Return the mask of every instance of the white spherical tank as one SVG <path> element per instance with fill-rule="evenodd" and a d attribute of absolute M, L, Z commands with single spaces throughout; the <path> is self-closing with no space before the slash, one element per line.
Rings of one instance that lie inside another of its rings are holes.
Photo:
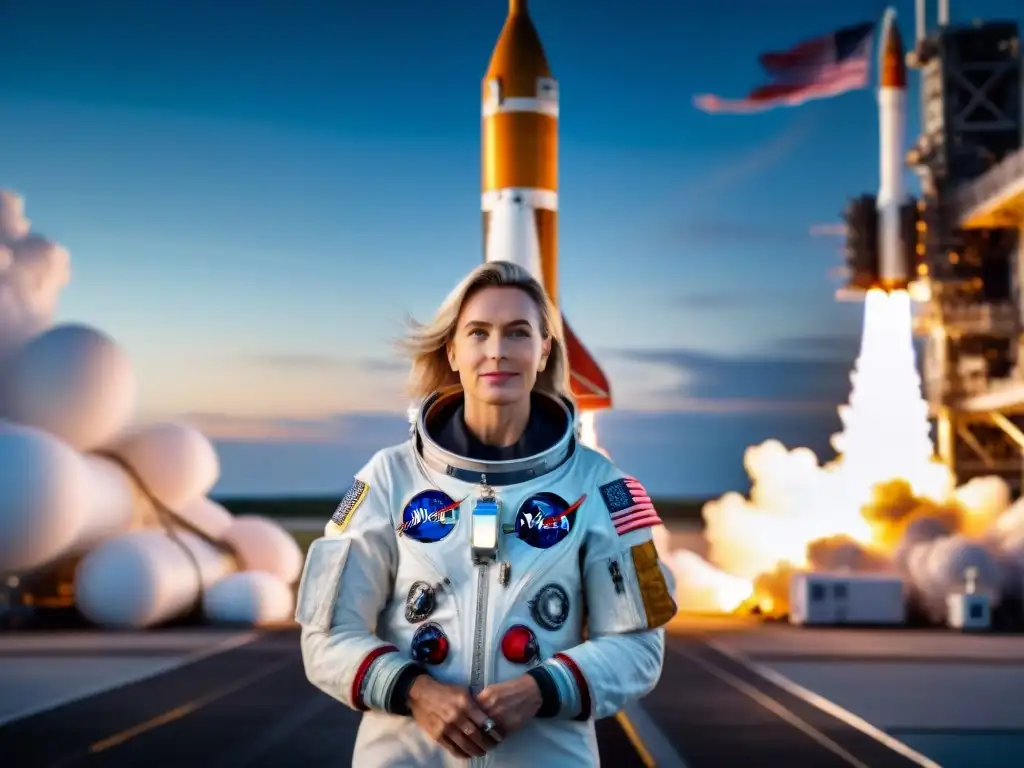
<path fill-rule="evenodd" d="M 294 538 L 277 523 L 269 519 L 256 516 L 241 516 L 234 519 L 231 525 L 223 534 L 222 541 L 234 550 L 240 561 L 240 569 L 247 571 L 262 571 L 272 574 L 287 584 L 292 584 L 300 577 L 304 561 L 301 550 Z"/>
<path fill-rule="evenodd" d="M 108 540 L 87 555 L 78 566 L 75 576 L 75 604 L 85 618 L 97 625 L 110 628 L 139 629 L 155 625 L 182 615 L 195 605 L 203 589 L 232 572 L 231 560 L 208 543 L 190 533 L 178 532 L 176 541 L 160 530 L 142 530 Z"/>
<path fill-rule="evenodd" d="M 113 451 L 130 465 L 153 495 L 171 510 L 178 511 L 191 502 L 207 494 L 217 480 L 219 473 L 219 462 L 213 446 L 205 436 L 190 425 L 172 422 L 162 422 L 148 425 L 132 431 L 121 438 L 112 447 Z"/>
<path fill-rule="evenodd" d="M 23 424 L 38 427 L 59 437 L 77 450 L 89 451 L 104 445 L 128 424 L 135 406 L 136 381 L 127 357 L 114 341 L 99 331 L 82 325 L 60 325 L 42 333 L 23 346 L 9 365 L 5 392 L 6 408 L 12 419 Z"/>
<path fill-rule="evenodd" d="M 294 593 L 292 588 L 268 572 L 250 571 L 231 574 L 210 587 L 204 595 L 204 614 L 211 622 L 236 624 L 257 625 L 292 620 L 294 612 Z"/>
<path fill-rule="evenodd" d="M 83 527 L 90 503 L 88 474 L 80 455 L 60 440 L 38 429 L 0 422 L 0 572 L 23 572 L 46 564 L 61 556 L 73 545 Z"/>
<path fill-rule="evenodd" d="M 86 454 L 81 457 L 88 474 L 90 491 L 89 506 L 83 526 L 73 548 L 77 551 L 88 549 L 106 539 L 126 533 L 132 529 L 136 522 L 146 516 L 146 512 L 142 507 L 148 504 L 148 499 L 138 492 L 133 481 L 119 464 L 111 460 L 95 454 Z"/>
<path fill-rule="evenodd" d="M 224 534 L 233 523 L 234 519 L 229 511 L 217 502 L 205 496 L 201 496 L 176 511 L 178 517 L 193 526 L 207 536 L 215 540 L 221 540 Z"/>

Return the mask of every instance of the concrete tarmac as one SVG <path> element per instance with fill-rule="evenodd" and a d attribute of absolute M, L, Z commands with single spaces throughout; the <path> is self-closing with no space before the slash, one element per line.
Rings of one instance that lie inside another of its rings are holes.
<path fill-rule="evenodd" d="M 275 768 L 288 765 L 349 766 L 360 716 L 314 688 L 304 677 L 296 629 L 257 633 L 253 641 L 231 644 L 224 650 L 10 722 L 0 728 L 0 762 L 19 768 L 81 766 L 186 766 L 190 768 Z M 877 768 L 917 765 L 844 722 L 799 699 L 699 640 L 685 635 L 670 637 L 663 676 L 655 691 L 629 713 L 597 722 L 602 765 L 619 767 L 708 768 L 730 765 L 796 765 L 818 768 L 849 766 Z"/>
<path fill-rule="evenodd" d="M 4 765 L 20 768 L 82 766 L 126 767 L 175 766 L 222 768 L 279 768 L 286 765 L 349 766 L 360 716 L 316 689 L 304 677 L 296 630 L 265 633 L 254 642 L 0 726 L 0 754 Z M 600 721 L 598 729 L 603 764 L 627 767 L 647 765 L 615 718 Z"/>

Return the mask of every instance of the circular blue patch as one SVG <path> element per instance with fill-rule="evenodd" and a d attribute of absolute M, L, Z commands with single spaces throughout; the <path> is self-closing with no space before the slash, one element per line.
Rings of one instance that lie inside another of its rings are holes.
<path fill-rule="evenodd" d="M 398 527 L 398 533 L 424 543 L 432 543 L 444 539 L 453 529 L 458 519 L 458 511 L 459 503 L 443 492 L 431 489 L 416 494 L 406 505 L 402 514 L 402 521 Z"/>
<path fill-rule="evenodd" d="M 570 532 L 574 523 L 578 505 L 574 505 L 571 509 L 568 503 L 556 494 L 545 492 L 530 497 L 523 503 L 518 512 L 515 523 L 515 531 L 521 540 L 536 548 L 547 549 L 562 541 Z"/>

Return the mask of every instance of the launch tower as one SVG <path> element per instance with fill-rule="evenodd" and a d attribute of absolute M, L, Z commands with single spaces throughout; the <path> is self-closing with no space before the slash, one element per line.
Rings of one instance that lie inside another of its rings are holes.
<path fill-rule="evenodd" d="M 915 252 L 918 283 L 924 303 L 916 317 L 916 332 L 926 340 L 922 374 L 925 396 L 936 423 L 937 453 L 963 483 L 976 475 L 1001 475 L 1020 494 L 1024 461 L 1024 192 L 1024 168 L 1021 57 L 1019 27 L 1014 21 L 973 22 L 961 25 L 949 24 L 949 0 L 939 0 L 936 26 L 929 31 L 924 0 L 917 0 L 916 41 L 906 63 L 921 73 L 921 134 L 905 158 L 920 178 L 921 198 L 905 225 Z"/>

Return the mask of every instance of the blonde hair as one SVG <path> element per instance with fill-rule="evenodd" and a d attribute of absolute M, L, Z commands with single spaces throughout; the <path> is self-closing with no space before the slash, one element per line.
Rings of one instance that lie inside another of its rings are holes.
<path fill-rule="evenodd" d="M 515 287 L 527 294 L 536 306 L 540 316 L 542 336 L 552 343 L 544 371 L 539 371 L 533 390 L 571 398 L 567 353 L 562 335 L 560 315 L 541 284 L 523 267 L 508 261 L 493 261 L 484 263 L 472 270 L 445 298 L 432 321 L 424 325 L 410 318 L 408 335 L 398 342 L 400 348 L 412 361 L 408 390 L 415 399 L 424 399 L 436 391 L 460 385 L 459 373 L 451 369 L 447 347 L 453 339 L 461 312 L 467 301 L 481 289 L 489 287 Z"/>

